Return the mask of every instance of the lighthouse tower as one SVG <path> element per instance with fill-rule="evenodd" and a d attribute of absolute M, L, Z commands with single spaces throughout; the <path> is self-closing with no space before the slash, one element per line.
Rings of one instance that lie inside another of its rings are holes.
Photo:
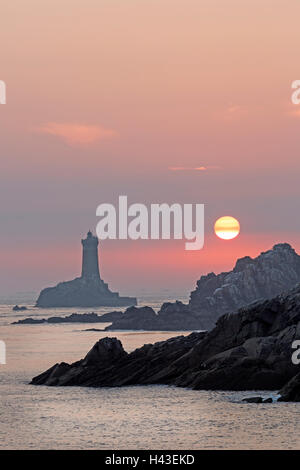
<path fill-rule="evenodd" d="M 100 277 L 98 258 L 98 238 L 89 231 L 86 238 L 81 240 L 82 246 L 82 269 L 81 276 L 69 281 L 60 282 L 54 287 L 48 287 L 42 290 L 37 300 L 36 306 L 43 308 L 62 307 L 91 307 L 104 306 L 108 307 L 115 306 L 128 306 L 137 305 L 137 299 L 134 297 L 121 297 L 118 292 L 113 292 L 109 289 L 108 284 L 103 281 Z"/>
<path fill-rule="evenodd" d="M 86 239 L 82 239 L 81 242 L 83 247 L 82 260 L 82 272 L 81 277 L 86 280 L 90 281 L 91 280 L 100 280 L 99 266 L 98 261 L 98 238 L 94 236 L 91 231 L 88 231 Z"/>

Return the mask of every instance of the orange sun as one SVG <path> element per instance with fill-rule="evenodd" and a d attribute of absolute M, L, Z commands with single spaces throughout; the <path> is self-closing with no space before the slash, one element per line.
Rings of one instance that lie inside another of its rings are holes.
<path fill-rule="evenodd" d="M 238 236 L 240 232 L 240 225 L 237 219 L 234 218 L 230 216 L 223 216 L 216 221 L 214 226 L 215 234 L 220 238 L 225 240 L 229 240 L 234 238 Z"/>

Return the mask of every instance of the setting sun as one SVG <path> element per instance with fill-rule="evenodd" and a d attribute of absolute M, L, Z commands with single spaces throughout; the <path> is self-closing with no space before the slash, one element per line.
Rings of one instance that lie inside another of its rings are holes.
<path fill-rule="evenodd" d="M 240 225 L 237 219 L 234 218 L 230 216 L 223 216 L 216 221 L 214 226 L 215 234 L 220 238 L 225 240 L 229 240 L 234 238 L 237 237 L 240 232 Z"/>

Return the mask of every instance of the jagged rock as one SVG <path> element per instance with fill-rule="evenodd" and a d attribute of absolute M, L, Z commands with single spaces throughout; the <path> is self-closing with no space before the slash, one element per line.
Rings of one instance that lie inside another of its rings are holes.
<path fill-rule="evenodd" d="M 293 287 L 300 281 L 300 257 L 289 244 L 279 244 L 274 246 L 272 250 L 262 253 L 258 257 L 253 259 L 247 256 L 238 260 L 232 271 L 217 275 L 213 273 L 201 277 L 197 284 L 196 290 L 191 293 L 189 304 L 183 304 L 182 302 L 164 303 L 157 315 L 148 316 L 140 315 L 138 310 L 132 311 L 137 315 L 129 315 L 125 313 L 121 320 L 113 323 L 107 330 L 130 329 L 159 330 L 209 330 L 213 328 L 218 318 L 226 312 L 234 313 L 241 307 L 254 305 L 265 299 L 270 299 L 284 291 Z"/>
<path fill-rule="evenodd" d="M 210 329 L 221 315 L 228 312 L 233 312 L 239 308 L 247 305 L 259 299 L 269 299 L 286 290 L 290 289 L 300 282 L 300 257 L 289 244 L 284 243 L 275 245 L 272 250 L 261 253 L 258 257 L 253 259 L 247 256 L 238 260 L 233 270 L 229 272 L 225 272 L 217 275 L 213 273 L 201 277 L 197 284 L 196 290 L 191 293 L 189 305 L 190 309 L 200 313 L 203 321 L 206 325 L 206 329 Z"/>
<path fill-rule="evenodd" d="M 99 340 L 88 353 L 83 360 L 82 363 L 83 366 L 95 365 L 95 366 L 99 364 L 101 367 L 105 366 L 110 365 L 127 356 L 127 353 L 125 352 L 121 343 L 117 338 L 104 338 Z"/>
<path fill-rule="evenodd" d="M 14 311 L 26 311 L 27 309 L 27 307 L 25 306 L 20 306 L 16 305 L 11 309 Z"/>
<path fill-rule="evenodd" d="M 113 325 L 107 327 L 106 330 L 130 329 L 139 330 L 150 330 L 157 328 L 157 315 L 154 310 L 150 307 L 143 307 L 139 308 L 132 306 L 127 309 L 119 318 L 113 321 Z"/>
<path fill-rule="evenodd" d="M 129 354 L 113 353 L 110 362 L 108 353 L 105 361 L 92 360 L 92 362 L 86 361 L 89 355 L 98 357 L 99 344 L 105 341 L 105 351 L 109 351 L 111 338 L 102 339 L 83 360 L 73 364 L 56 380 L 53 376 L 53 368 L 33 380 L 33 384 L 55 384 L 63 385 L 106 386 L 116 386 L 136 384 L 170 384 L 198 389 L 223 390 L 278 390 L 299 372 L 299 368 L 291 362 L 293 341 L 300 339 L 300 285 L 285 295 L 280 295 L 270 300 L 263 301 L 242 309 L 236 314 L 226 314 L 219 319 L 216 326 L 211 332 L 193 333 L 188 336 L 175 337 L 158 343 L 145 345 Z M 296 399 L 299 395 L 300 374 L 282 393 L 282 397 Z M 112 350 L 120 351 L 120 345 L 116 346 L 115 341 Z M 151 316 L 156 313 L 146 310 Z"/>

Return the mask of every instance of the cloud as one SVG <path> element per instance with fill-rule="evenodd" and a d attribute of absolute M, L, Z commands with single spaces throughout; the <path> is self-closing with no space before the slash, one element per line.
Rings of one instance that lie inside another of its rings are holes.
<path fill-rule="evenodd" d="M 218 166 L 205 166 L 193 167 L 175 166 L 173 167 L 168 167 L 169 170 L 174 171 L 202 171 L 217 170 L 221 168 Z"/>
<path fill-rule="evenodd" d="M 100 126 L 94 125 L 88 125 L 72 123 L 65 123 L 49 122 L 44 125 L 36 128 L 33 130 L 41 134 L 51 135 L 60 138 L 69 145 L 73 146 L 80 145 L 90 145 L 98 141 L 99 141 L 115 137 L 118 134 L 112 129 L 107 129 Z"/>
<path fill-rule="evenodd" d="M 227 122 L 238 121 L 241 119 L 245 118 L 248 114 L 248 109 L 243 106 L 230 103 L 227 107 L 218 110 L 215 114 L 217 119 L 220 119 Z"/>

